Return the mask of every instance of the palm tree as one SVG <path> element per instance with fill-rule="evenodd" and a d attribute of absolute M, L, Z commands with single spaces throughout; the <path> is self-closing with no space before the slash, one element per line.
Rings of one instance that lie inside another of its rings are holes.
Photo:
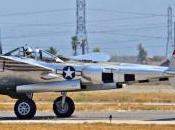
<path fill-rule="evenodd" d="M 138 46 L 138 50 L 137 61 L 142 64 L 143 64 L 147 57 L 147 52 L 142 45 L 142 44 L 141 42 Z"/>
<path fill-rule="evenodd" d="M 78 40 L 77 36 L 73 36 L 72 39 L 71 46 L 72 44 L 72 49 L 74 52 L 74 54 L 72 55 L 76 56 L 77 54 L 77 50 Z"/>
<path fill-rule="evenodd" d="M 54 55 L 57 55 L 58 51 L 57 49 L 53 47 L 49 47 L 46 51 Z"/>
<path fill-rule="evenodd" d="M 96 47 L 98 48 L 95 48 L 91 51 L 94 52 L 100 52 L 100 48 Z"/>

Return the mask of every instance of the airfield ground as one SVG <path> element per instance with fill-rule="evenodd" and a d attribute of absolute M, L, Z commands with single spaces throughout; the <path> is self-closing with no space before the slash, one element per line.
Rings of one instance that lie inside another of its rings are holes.
<path fill-rule="evenodd" d="M 131 111 L 140 110 L 175 110 L 175 90 L 169 85 L 137 85 L 133 86 L 128 86 L 123 89 L 117 90 L 102 91 L 88 92 L 82 92 L 68 93 L 68 97 L 69 95 L 75 102 L 77 111 L 105 111 L 126 110 L 133 110 Z M 39 111 L 52 111 L 52 103 L 59 94 L 57 93 L 41 93 L 39 94 L 35 94 L 34 97 L 35 102 L 36 100 L 37 107 Z M 15 102 L 16 101 L 6 96 L 0 96 L 0 111 L 9 111 L 13 110 L 13 106 Z"/>
<path fill-rule="evenodd" d="M 64 124 L 31 124 L 20 125 L 12 124 L 0 124 L 0 128 L 4 130 L 33 130 L 52 130 L 174 130 L 175 126 L 175 125 L 133 125 L 119 124 L 121 125 L 115 124 L 100 124 L 101 123 L 97 124 Z"/>
<path fill-rule="evenodd" d="M 67 93 L 75 102 L 76 106 L 76 111 L 92 111 L 90 112 L 99 111 L 106 112 L 112 111 L 123 110 L 127 111 L 150 110 L 163 110 L 170 111 L 168 110 L 175 111 L 175 90 L 169 85 L 160 85 L 141 85 L 128 86 L 123 89 L 117 90 L 102 91 L 90 92 L 83 92 Z M 28 123 L 24 125 L 20 123 L 16 124 L 17 123 L 9 123 L 11 124 L 5 123 L 6 124 L 0 123 L 0 129 L 7 130 L 5 129 L 17 130 L 15 129 L 21 130 L 25 129 L 26 130 L 33 129 L 37 130 L 41 129 L 46 130 L 46 129 L 55 130 L 57 129 L 62 130 L 70 129 L 83 130 L 113 130 L 117 129 L 118 130 L 148 130 L 146 129 L 153 130 L 175 130 L 175 124 L 171 125 L 155 125 L 151 124 L 147 125 L 123 124 L 109 124 L 101 123 L 93 124 L 89 123 L 79 124 L 53 124 L 41 123 L 43 124 L 38 123 L 32 124 L 33 123 Z M 59 93 L 42 93 L 33 95 L 37 105 L 38 111 L 45 111 L 49 112 L 52 111 L 52 103 L 55 98 L 59 96 Z M 6 96 L 0 96 L 0 111 L 13 111 L 13 105 L 16 101 Z"/>
<path fill-rule="evenodd" d="M 103 112 L 103 111 L 107 112 L 112 111 L 129 111 L 146 110 L 165 110 L 170 111 L 175 110 L 175 103 L 109 103 L 103 102 L 99 103 L 94 102 L 94 103 L 87 102 L 83 102 L 81 103 L 75 103 L 76 107 L 76 111 L 97 111 L 95 112 L 99 111 Z M 37 107 L 37 110 L 40 111 L 44 112 L 48 112 L 52 111 L 52 102 L 38 102 L 36 103 Z M 0 111 L 11 111 L 13 110 L 14 102 L 13 103 L 9 102 L 5 103 L 4 102 L 0 102 Z"/>

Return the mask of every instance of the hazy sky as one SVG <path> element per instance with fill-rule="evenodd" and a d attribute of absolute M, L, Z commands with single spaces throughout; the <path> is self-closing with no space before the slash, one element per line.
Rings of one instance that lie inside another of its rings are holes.
<path fill-rule="evenodd" d="M 175 5 L 175 0 L 87 0 L 87 23 L 88 41 L 90 49 L 97 47 L 101 48 L 102 51 L 112 54 L 123 55 L 137 55 L 137 47 L 138 43 L 142 42 L 144 46 L 148 51 L 148 55 L 164 55 L 165 51 L 167 28 L 166 30 L 167 22 L 167 17 L 165 16 L 167 13 L 167 7 L 170 6 L 174 9 Z M 46 48 L 50 46 L 56 47 L 62 53 L 71 56 L 72 52 L 70 44 L 71 40 L 71 36 L 75 35 L 76 27 L 76 18 L 75 14 L 76 8 L 76 0 L 12 0 L 0 0 L 0 24 L 2 32 L 2 41 L 5 51 L 9 50 L 15 47 L 27 44 L 36 47 L 41 47 Z"/>

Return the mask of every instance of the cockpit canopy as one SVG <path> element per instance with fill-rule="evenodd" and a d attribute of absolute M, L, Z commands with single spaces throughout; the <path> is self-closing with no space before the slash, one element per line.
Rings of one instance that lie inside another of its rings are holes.
<path fill-rule="evenodd" d="M 30 58 L 41 61 L 50 62 L 57 62 L 62 63 L 63 61 L 61 59 L 54 55 L 50 53 L 49 52 L 42 49 L 36 48 L 38 49 L 34 49 L 28 46 L 26 47 L 19 47 L 15 49 L 4 54 L 6 56 L 13 56 L 23 58 Z"/>

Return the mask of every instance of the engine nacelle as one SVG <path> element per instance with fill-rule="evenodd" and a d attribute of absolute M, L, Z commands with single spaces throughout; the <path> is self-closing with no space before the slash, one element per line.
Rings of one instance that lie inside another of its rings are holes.
<path fill-rule="evenodd" d="M 103 90 L 117 89 L 121 89 L 123 86 L 123 84 L 119 83 L 105 83 L 103 84 L 88 84 L 90 85 L 86 84 L 88 85 L 83 85 L 82 88 L 83 91 L 88 91 Z"/>
<path fill-rule="evenodd" d="M 16 92 L 21 93 L 29 93 L 44 92 L 53 92 L 68 91 L 74 91 L 79 90 L 81 89 L 81 85 L 80 80 L 64 80 L 66 81 L 61 81 L 51 82 L 43 83 L 33 84 L 25 85 L 17 86 L 16 88 Z"/>

